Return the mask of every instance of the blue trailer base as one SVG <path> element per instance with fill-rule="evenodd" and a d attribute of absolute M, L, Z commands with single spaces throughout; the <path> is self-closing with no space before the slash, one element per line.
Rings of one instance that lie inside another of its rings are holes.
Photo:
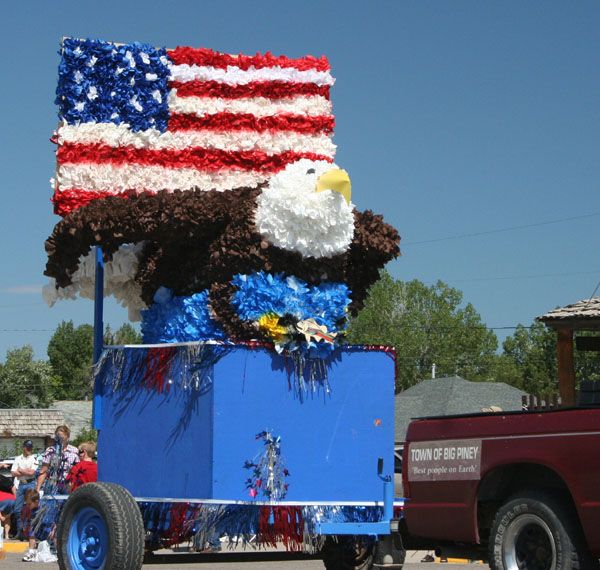
<path fill-rule="evenodd" d="M 99 480 L 120 484 L 147 504 L 249 504 L 260 508 L 262 504 L 315 505 L 340 506 L 332 520 L 320 516 L 307 524 L 316 534 L 389 534 L 393 511 L 394 362 L 387 350 L 361 346 L 336 349 L 328 359 L 311 361 L 278 354 L 267 346 L 220 343 L 188 343 L 177 345 L 107 347 L 96 368 L 96 405 L 100 405 Z"/>
<path fill-rule="evenodd" d="M 283 500 L 305 502 L 370 502 L 382 500 L 382 477 L 393 478 L 394 406 L 394 362 L 386 352 L 350 347 L 336 350 L 328 359 L 317 364 L 322 367 L 320 376 L 310 380 L 312 362 L 305 365 L 302 379 L 293 360 L 264 347 L 198 343 L 178 346 L 108 348 L 98 368 L 97 383 L 102 384 L 102 424 L 98 441 L 99 480 L 121 484 L 135 496 L 244 500 Z M 380 457 L 383 461 L 383 473 L 376 472 Z"/>

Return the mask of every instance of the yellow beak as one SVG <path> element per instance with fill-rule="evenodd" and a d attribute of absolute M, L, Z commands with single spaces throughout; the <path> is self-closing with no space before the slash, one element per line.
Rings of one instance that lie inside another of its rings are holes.
<path fill-rule="evenodd" d="M 351 184 L 349 174 L 344 170 L 338 168 L 327 171 L 318 178 L 316 186 L 316 192 L 319 192 L 327 190 L 338 192 L 343 196 L 348 204 L 350 203 L 351 195 Z"/>

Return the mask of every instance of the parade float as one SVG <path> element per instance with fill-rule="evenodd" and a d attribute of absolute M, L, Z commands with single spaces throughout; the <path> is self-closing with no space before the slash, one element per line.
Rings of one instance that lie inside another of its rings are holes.
<path fill-rule="evenodd" d="M 200 549 L 217 536 L 260 545 L 284 543 L 288 549 L 322 552 L 326 568 L 398 567 L 403 557 L 393 511 L 394 351 L 385 346 L 349 346 L 344 339 L 349 317 L 357 313 L 384 265 L 399 254 L 399 234 L 378 215 L 354 208 L 349 174 L 334 163 L 333 117 L 330 90 L 334 82 L 327 58 L 229 55 L 202 48 L 160 49 L 138 43 L 126 45 L 94 40 L 63 39 L 56 100 L 61 120 L 52 140 L 57 144 L 57 165 L 52 202 L 59 220 L 46 243 L 48 284 L 43 292 L 48 303 L 80 296 L 95 299 L 95 359 L 94 426 L 99 432 L 98 451 L 99 482 L 81 487 L 62 505 L 57 534 L 60 568 L 140 568 L 144 552 L 187 542 Z M 103 296 L 112 294 L 127 310 L 131 321 L 140 321 L 144 345 L 102 346 Z"/>

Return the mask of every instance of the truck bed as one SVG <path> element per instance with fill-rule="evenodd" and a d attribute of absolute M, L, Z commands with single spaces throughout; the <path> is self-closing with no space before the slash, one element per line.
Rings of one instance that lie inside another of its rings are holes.
<path fill-rule="evenodd" d="M 576 510 L 590 549 L 600 555 L 600 488 L 598 484 L 600 469 L 600 407 L 579 407 L 542 411 L 525 411 L 469 414 L 416 419 L 409 426 L 403 464 L 404 495 L 407 499 L 405 515 L 408 532 L 413 536 L 445 541 L 479 544 L 485 541 L 493 509 L 517 491 L 528 488 L 564 494 Z"/>

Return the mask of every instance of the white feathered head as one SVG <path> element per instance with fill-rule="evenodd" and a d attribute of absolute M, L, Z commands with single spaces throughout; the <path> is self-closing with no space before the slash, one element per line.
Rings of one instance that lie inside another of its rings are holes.
<path fill-rule="evenodd" d="M 271 179 L 268 185 L 258 197 L 255 218 L 256 227 L 261 235 L 272 244 L 285 250 L 296 251 L 307 257 L 321 258 L 343 253 L 347 250 L 353 238 L 354 226 L 353 205 L 350 201 L 351 186 L 348 174 L 335 165 L 326 161 L 318 161 L 303 159 L 289 165 Z"/>

